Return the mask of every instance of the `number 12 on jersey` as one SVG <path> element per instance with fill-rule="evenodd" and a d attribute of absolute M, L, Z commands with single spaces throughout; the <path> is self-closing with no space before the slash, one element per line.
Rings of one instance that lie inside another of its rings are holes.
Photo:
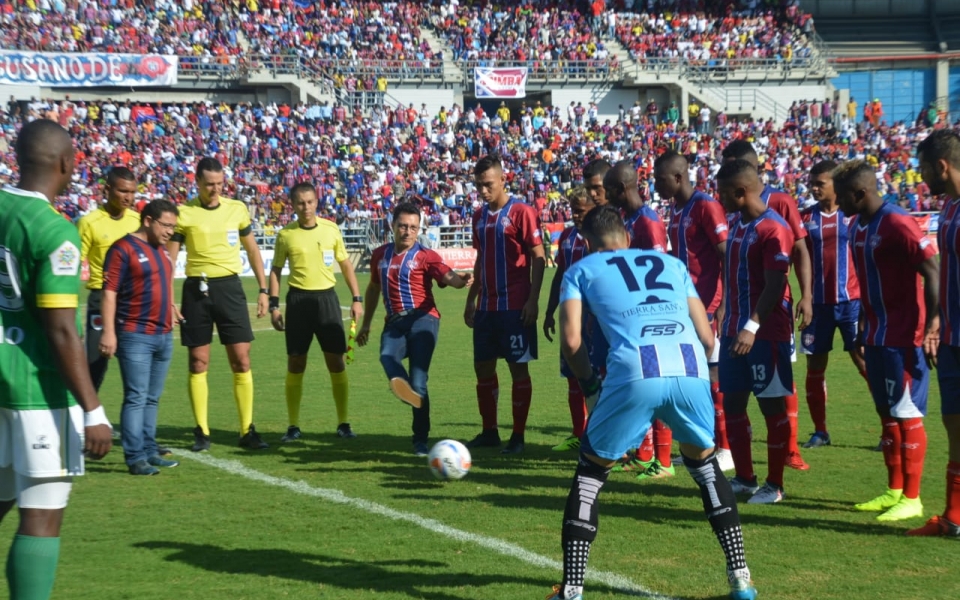
<path fill-rule="evenodd" d="M 635 266 L 643 268 L 649 266 L 651 267 L 644 278 L 644 285 L 642 289 L 625 256 L 616 256 L 606 261 L 606 263 L 617 267 L 629 291 L 634 292 L 644 289 L 649 290 L 665 289 L 670 290 L 674 289 L 672 285 L 658 280 L 659 275 L 663 273 L 665 266 L 661 258 L 654 256 L 637 256 L 634 262 Z"/>

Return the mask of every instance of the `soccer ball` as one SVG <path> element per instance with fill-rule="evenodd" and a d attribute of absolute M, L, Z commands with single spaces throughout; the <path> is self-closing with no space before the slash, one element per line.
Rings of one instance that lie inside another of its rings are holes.
<path fill-rule="evenodd" d="M 471 467 L 471 456 L 467 448 L 461 443 L 455 440 L 448 439 L 437 442 L 430 451 L 428 457 L 428 466 L 436 478 L 443 480 L 455 480 L 463 478 L 469 471 Z"/>

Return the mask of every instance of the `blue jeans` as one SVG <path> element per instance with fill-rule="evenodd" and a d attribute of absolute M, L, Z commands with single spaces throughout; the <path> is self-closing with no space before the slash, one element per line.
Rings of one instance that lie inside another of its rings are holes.
<path fill-rule="evenodd" d="M 430 428 L 429 401 L 427 388 L 428 372 L 438 338 L 439 318 L 420 311 L 415 311 L 410 314 L 393 320 L 385 324 L 381 339 L 380 361 L 388 378 L 401 377 L 408 380 L 413 390 L 422 397 L 422 406 L 418 409 L 413 408 L 413 443 L 422 442 L 426 444 Z M 409 358 L 409 375 L 402 362 L 404 358 Z"/>
<path fill-rule="evenodd" d="M 121 413 L 122 444 L 126 463 L 130 465 L 158 454 L 155 439 L 159 399 L 162 394 L 173 351 L 173 338 L 172 333 L 154 335 L 119 331 L 117 355 L 123 383 L 124 395 Z"/>

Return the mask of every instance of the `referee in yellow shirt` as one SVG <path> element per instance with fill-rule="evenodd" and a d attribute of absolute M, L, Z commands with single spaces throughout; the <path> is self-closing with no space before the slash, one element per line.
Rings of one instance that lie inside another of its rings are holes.
<path fill-rule="evenodd" d="M 220 341 L 225 347 L 233 373 L 234 391 L 240 422 L 240 446 L 254 450 L 267 448 L 253 426 L 253 382 L 249 358 L 250 344 L 254 338 L 245 295 L 239 276 L 242 271 L 240 247 L 246 250 L 249 263 L 259 284 L 257 317 L 265 316 L 268 307 L 266 281 L 261 254 L 254 238 L 247 206 L 236 200 L 221 196 L 225 177 L 222 165 L 214 158 L 206 157 L 199 161 L 196 168 L 197 198 L 181 207 L 176 231 L 167 246 L 170 256 L 176 259 L 182 244 L 186 244 L 186 278 L 182 293 L 181 343 L 189 349 L 189 395 L 196 423 L 194 452 L 210 449 L 210 432 L 208 422 L 208 387 L 207 376 L 213 328 L 215 323 Z"/>
<path fill-rule="evenodd" d="M 89 291 L 87 303 L 86 333 L 85 337 L 87 357 L 91 379 L 96 390 L 99 391 L 107 370 L 109 358 L 100 355 L 99 344 L 103 326 L 101 307 L 103 280 L 103 266 L 106 254 L 113 243 L 128 234 L 138 230 L 140 225 L 140 217 L 133 209 L 138 180 L 133 172 L 125 167 L 114 167 L 109 171 L 106 181 L 107 202 L 79 220 L 78 226 L 81 243 L 81 260 L 88 260 L 89 278 L 86 286 Z"/>
<path fill-rule="evenodd" d="M 335 433 L 344 439 L 356 437 L 348 421 L 348 402 L 349 388 L 344 358 L 347 348 L 339 300 L 334 289 L 336 281 L 332 266 L 336 261 L 352 294 L 351 317 L 358 321 L 363 315 L 363 299 L 338 226 L 330 221 L 317 218 L 318 195 L 314 186 L 308 183 L 300 183 L 292 188 L 289 195 L 298 219 L 284 228 L 277 235 L 270 277 L 270 308 L 272 325 L 279 331 L 285 331 L 288 362 L 285 390 L 290 425 L 281 442 L 300 440 L 299 415 L 307 356 L 314 337 L 319 342 L 331 380 L 332 390 L 339 424 Z M 289 287 L 286 299 L 286 324 L 279 308 L 279 295 L 282 271 L 288 261 L 290 265 Z"/>

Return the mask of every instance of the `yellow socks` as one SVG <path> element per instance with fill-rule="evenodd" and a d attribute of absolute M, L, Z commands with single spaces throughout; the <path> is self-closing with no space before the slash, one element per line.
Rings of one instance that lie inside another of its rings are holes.
<path fill-rule="evenodd" d="M 293 373 L 288 371 L 286 376 L 285 387 L 285 392 L 288 415 L 288 425 L 293 426 L 298 426 L 302 396 L 304 373 Z"/>
<path fill-rule="evenodd" d="M 234 373 L 234 394 L 240 422 L 240 435 L 243 436 L 248 432 L 253 419 L 253 400 L 254 394 L 252 372 L 249 371 L 244 373 Z"/>
<path fill-rule="evenodd" d="M 346 371 L 330 373 L 331 378 L 332 390 L 337 412 L 338 424 L 340 424 L 348 422 L 348 408 L 349 390 L 348 377 Z"/>
<path fill-rule="evenodd" d="M 188 379 L 188 392 L 194 416 L 195 422 L 202 430 L 205 435 L 209 436 L 210 432 L 208 424 L 208 393 L 207 372 L 201 373 L 190 373 Z"/>

